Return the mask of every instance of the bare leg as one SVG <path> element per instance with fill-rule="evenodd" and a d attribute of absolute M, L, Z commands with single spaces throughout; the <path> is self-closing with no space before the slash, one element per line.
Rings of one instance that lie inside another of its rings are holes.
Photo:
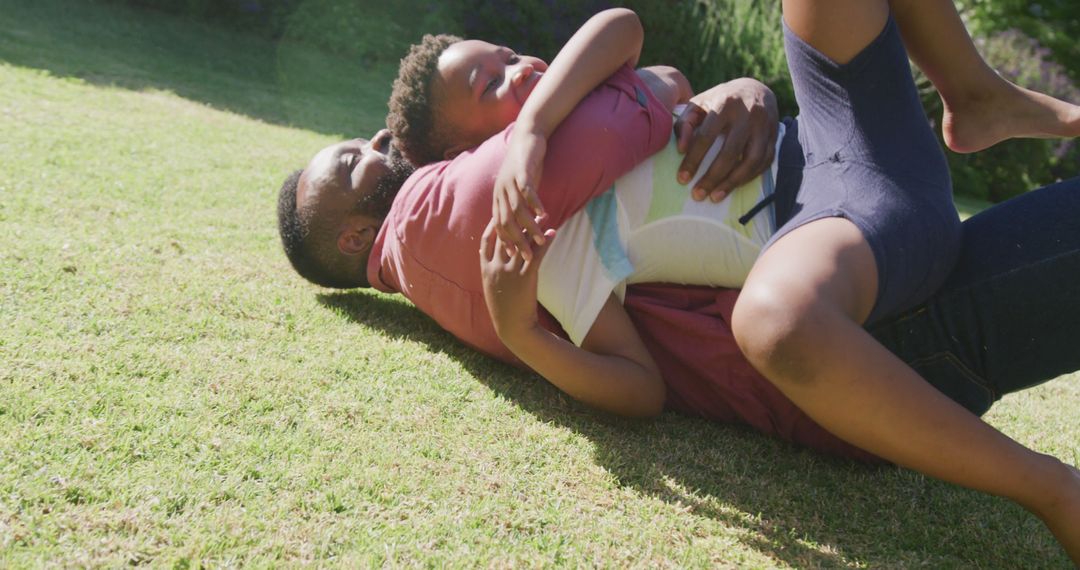
<path fill-rule="evenodd" d="M 1015 85 L 998 75 L 980 56 L 951 0 L 890 0 L 891 8 L 911 57 L 938 89 L 944 105 L 943 133 L 946 144 L 954 151 L 964 153 L 981 150 L 1008 138 L 1025 137 L 1033 138 L 1080 137 L 1080 107 Z"/>
<path fill-rule="evenodd" d="M 1076 561 L 1080 550 L 1080 477 L 1061 462 L 1021 446 L 929 386 L 913 370 L 882 347 L 858 323 L 871 310 L 877 275 L 872 253 L 855 226 L 846 220 L 833 218 L 807 224 L 779 240 L 757 262 L 736 305 L 733 326 L 739 345 L 753 364 L 807 414 L 837 436 L 889 460 L 943 480 L 1012 499 L 1042 518 Z"/>
<path fill-rule="evenodd" d="M 896 463 L 951 482 L 1014 500 L 1044 520 L 1074 560 L 1080 562 L 1080 476 L 1056 459 L 1033 452 L 1011 440 L 930 387 L 914 371 L 882 347 L 860 326 L 874 306 L 878 284 L 874 255 L 859 230 L 848 220 L 829 218 L 803 225 L 778 241 L 755 263 L 734 311 L 733 327 L 739 346 L 755 366 L 813 419 L 841 438 Z M 883 28 L 888 11 L 883 2 L 860 0 L 784 0 L 785 19 L 793 32 L 837 62 L 849 61 Z"/>

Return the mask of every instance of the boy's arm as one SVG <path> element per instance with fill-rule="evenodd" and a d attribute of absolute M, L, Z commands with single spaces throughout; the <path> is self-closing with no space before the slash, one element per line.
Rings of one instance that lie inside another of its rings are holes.
<path fill-rule="evenodd" d="M 554 234 L 548 229 L 548 243 L 538 249 L 533 260 L 525 261 L 519 252 L 507 253 L 505 245 L 494 234 L 493 223 L 489 225 L 482 238 L 480 254 L 486 302 L 500 340 L 522 361 L 568 395 L 591 406 L 619 415 L 637 417 L 654 416 L 662 412 L 666 391 L 658 369 L 625 311 L 614 296 L 609 298 L 580 348 L 542 328 L 538 323 L 536 293 L 538 268 Z"/>
<path fill-rule="evenodd" d="M 519 115 L 515 131 L 524 130 L 547 137 L 588 93 L 601 84 L 624 64 L 635 68 L 643 45 L 644 33 L 640 20 L 632 10 L 616 8 L 598 13 L 588 20 L 561 49 L 524 105 Z"/>
<path fill-rule="evenodd" d="M 575 33 L 555 58 L 524 105 L 518 117 L 503 165 L 496 179 L 492 211 L 498 225 L 496 230 L 500 238 L 513 248 L 523 251 L 527 260 L 533 254 L 526 246 L 528 236 L 542 244 L 544 238 L 534 217 L 544 215 L 537 193 L 548 137 L 562 121 L 586 95 L 624 65 L 635 66 L 643 44 L 644 32 L 636 13 L 626 9 L 608 9 L 592 17 Z M 529 236 L 522 235 L 523 227 Z"/>
<path fill-rule="evenodd" d="M 660 102 L 666 107 L 669 112 L 674 112 L 676 105 L 688 103 L 694 95 L 691 85 L 683 73 L 674 67 L 668 66 L 651 66 L 638 69 L 637 73 Z"/>

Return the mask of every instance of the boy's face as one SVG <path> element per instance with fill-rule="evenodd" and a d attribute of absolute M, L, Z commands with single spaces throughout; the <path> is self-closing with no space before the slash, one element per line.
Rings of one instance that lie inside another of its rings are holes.
<path fill-rule="evenodd" d="M 538 58 L 518 55 L 508 48 L 477 40 L 466 40 L 451 45 L 440 57 L 438 63 L 438 77 L 435 91 L 436 121 L 451 128 L 460 138 L 453 143 L 457 147 L 471 148 L 504 129 L 517 118 L 524 103 L 547 68 L 547 64 Z"/>

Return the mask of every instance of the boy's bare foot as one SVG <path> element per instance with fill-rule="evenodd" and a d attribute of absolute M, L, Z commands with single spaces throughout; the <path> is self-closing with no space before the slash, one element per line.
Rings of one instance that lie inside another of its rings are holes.
<path fill-rule="evenodd" d="M 994 86 L 951 101 L 944 99 L 943 134 L 947 146 L 956 153 L 970 153 L 982 150 L 1009 138 L 1070 138 L 1080 136 L 1080 107 L 1015 85 L 1002 79 Z"/>

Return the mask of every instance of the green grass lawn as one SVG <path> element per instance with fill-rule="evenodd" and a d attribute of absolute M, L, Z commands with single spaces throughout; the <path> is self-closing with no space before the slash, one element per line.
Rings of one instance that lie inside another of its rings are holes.
<path fill-rule="evenodd" d="M 584 409 L 537 378 L 475 355 L 400 299 L 366 292 L 329 293 L 305 284 L 291 273 L 277 242 L 274 208 L 279 181 L 325 144 L 379 128 L 393 69 L 373 69 L 291 45 L 277 45 L 150 12 L 75 0 L 0 0 L 0 389 L 0 567 L 150 565 L 171 567 L 286 565 L 716 567 L 1065 567 L 1067 558 L 1039 522 L 1015 506 L 898 469 L 873 469 L 825 458 L 737 428 L 670 415 L 649 423 L 618 420 Z M 1004 400 L 988 421 L 1031 447 L 1080 463 L 1080 383 L 1075 375 Z"/>

